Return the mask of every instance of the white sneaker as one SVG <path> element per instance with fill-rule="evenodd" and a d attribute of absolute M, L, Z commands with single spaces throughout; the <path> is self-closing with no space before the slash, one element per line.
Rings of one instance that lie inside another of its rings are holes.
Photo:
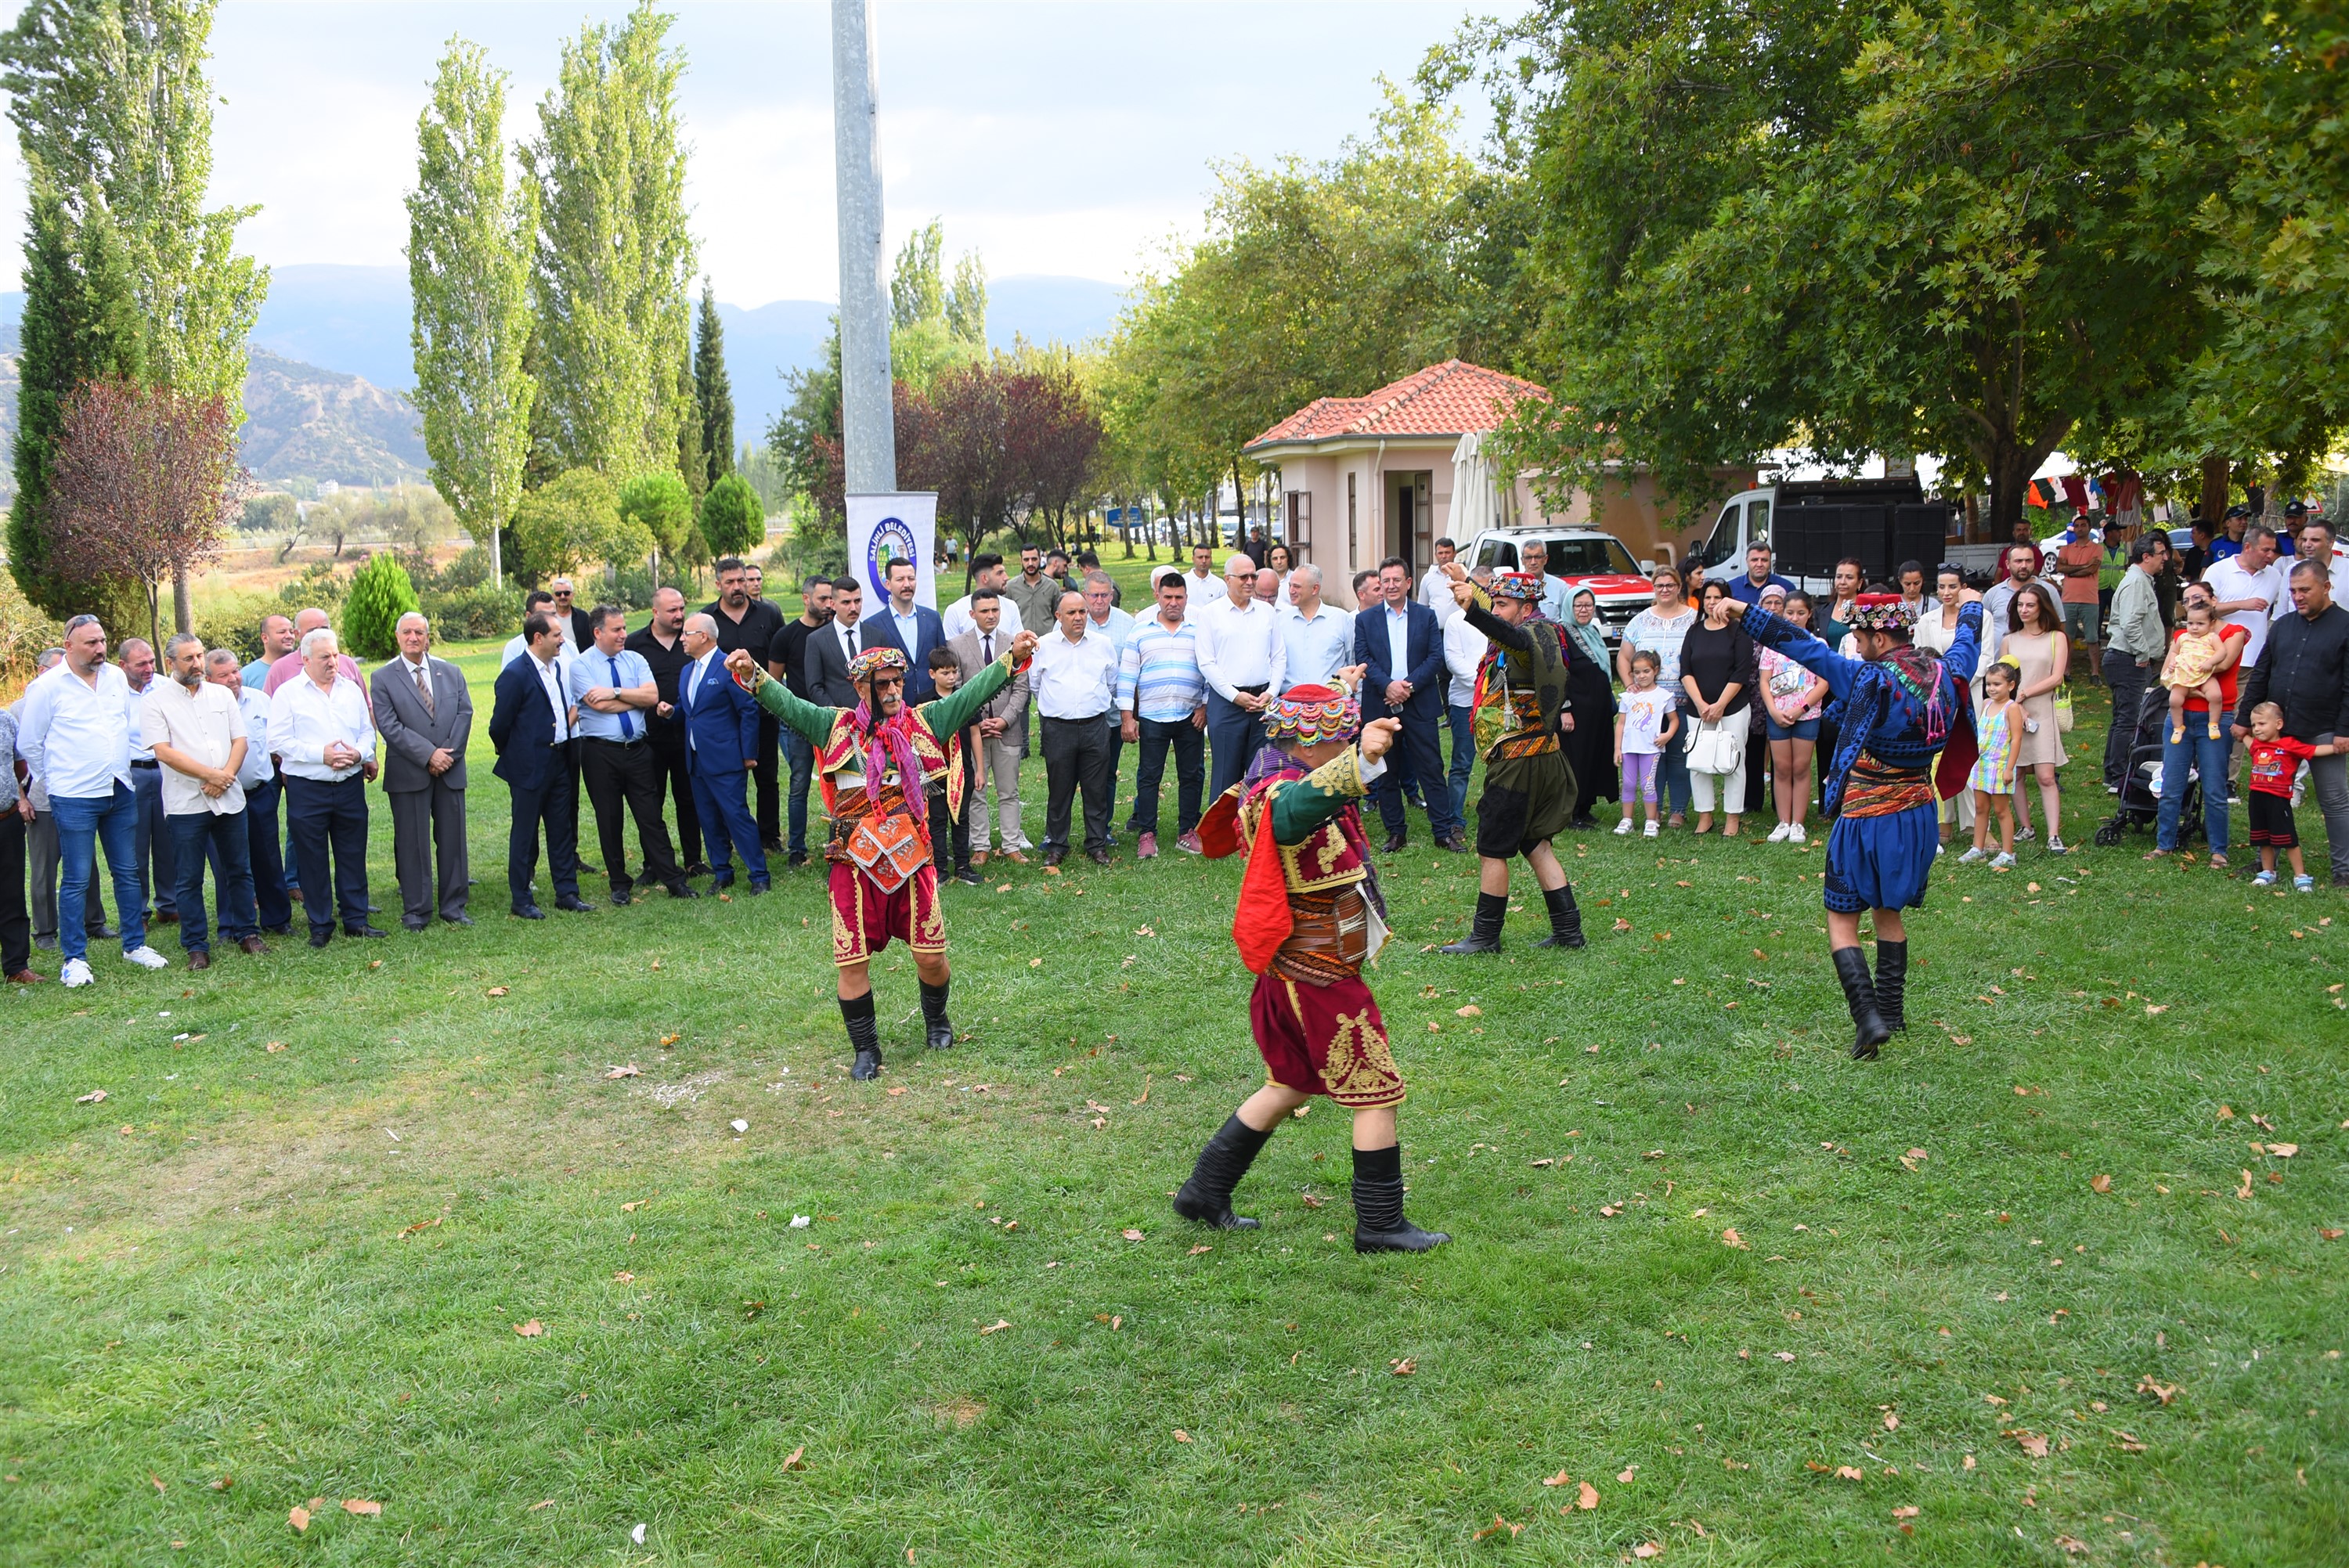
<path fill-rule="evenodd" d="M 1643 832 L 1643 838 L 1653 840 L 1659 836 L 1659 824 L 1656 820 L 1651 820 L 1644 824 Z"/>
<path fill-rule="evenodd" d="M 2251 885 L 2259 888 L 2267 888 L 2274 886 L 2277 881 L 2277 874 L 2272 871 L 2262 870 L 2252 878 Z"/>
<path fill-rule="evenodd" d="M 169 967 L 169 961 L 150 946 L 143 944 L 140 947 L 124 952 L 125 960 L 150 970 L 161 970 Z"/>
<path fill-rule="evenodd" d="M 61 982 L 67 988 L 77 988 L 93 983 L 94 974 L 85 958 L 74 958 L 66 961 L 60 974 Z"/>
<path fill-rule="evenodd" d="M 2010 852 L 2002 851 L 1992 858 L 1991 864 L 1992 870 L 2013 868 L 2016 863 L 2015 857 Z"/>
<path fill-rule="evenodd" d="M 1958 863 L 1964 864 L 1979 863 L 1987 858 L 1982 847 L 1969 847 L 1958 859 Z"/>
<path fill-rule="evenodd" d="M 1617 836 L 1628 836 L 1633 830 L 1633 821 L 1631 818 L 1626 816 L 1619 823 L 1614 831 Z"/>
<path fill-rule="evenodd" d="M 1807 842 L 1807 834 L 1803 824 L 1797 822 L 1790 825 L 1787 842 L 1799 845 Z"/>
<path fill-rule="evenodd" d="M 2045 845 L 2045 851 L 2052 855 L 2062 855 L 2068 852 L 2067 848 L 2060 837 L 2050 836 Z"/>
<path fill-rule="evenodd" d="M 1774 829 L 1764 841 L 1770 843 L 1785 842 L 1790 834 L 1793 824 L 1780 821 Z"/>

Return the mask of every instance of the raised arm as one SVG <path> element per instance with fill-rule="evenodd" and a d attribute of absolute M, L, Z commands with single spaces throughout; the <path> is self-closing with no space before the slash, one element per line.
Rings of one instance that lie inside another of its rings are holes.
<path fill-rule="evenodd" d="M 752 664 L 736 667 L 730 657 L 729 669 L 740 680 L 745 668 L 755 673 L 755 680 L 747 688 L 755 704 L 813 746 L 822 747 L 828 742 L 842 709 L 810 703 L 791 692 L 787 685 Z"/>
<path fill-rule="evenodd" d="M 1469 624 L 1487 637 L 1490 641 L 1512 651 L 1530 655 L 1534 646 L 1530 633 L 1524 628 L 1501 620 L 1492 614 L 1490 598 L 1482 586 L 1473 588 L 1469 598 L 1462 603 L 1463 613 Z"/>
<path fill-rule="evenodd" d="M 1746 606 L 1740 624 L 1756 645 L 1772 649 L 1808 668 L 1824 680 L 1837 699 L 1845 696 L 1864 662 L 1837 653 L 1819 638 L 1757 605 Z"/>
<path fill-rule="evenodd" d="M 975 721 L 981 707 L 1010 681 L 1014 673 L 1013 653 L 1008 648 L 994 662 L 977 670 L 969 680 L 951 693 L 921 706 L 919 712 L 934 735 L 947 738 Z"/>
<path fill-rule="evenodd" d="M 1958 624 L 1950 646 L 1942 655 L 1942 666 L 1962 686 L 1971 680 L 1980 662 L 1984 613 L 1978 596 L 1961 605 Z"/>

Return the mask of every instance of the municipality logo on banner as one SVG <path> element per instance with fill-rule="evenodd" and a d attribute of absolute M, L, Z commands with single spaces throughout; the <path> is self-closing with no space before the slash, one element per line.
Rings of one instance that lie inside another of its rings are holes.
<path fill-rule="evenodd" d="M 933 491 L 846 496 L 847 542 L 850 563 L 866 583 L 869 603 L 877 605 L 887 598 L 887 572 L 893 562 L 911 562 L 916 574 L 916 603 L 936 609 L 937 603 L 934 577 L 936 496 Z"/>

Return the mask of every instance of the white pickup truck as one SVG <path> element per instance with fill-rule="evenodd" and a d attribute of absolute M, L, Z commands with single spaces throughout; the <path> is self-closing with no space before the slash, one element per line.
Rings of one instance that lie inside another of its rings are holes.
<path fill-rule="evenodd" d="M 1487 530 L 1474 538 L 1464 559 L 1471 569 L 1486 568 L 1499 573 L 1519 570 L 1518 545 L 1531 540 L 1546 545 L 1545 572 L 1562 580 L 1569 596 L 1588 587 L 1593 593 L 1603 636 L 1609 645 L 1619 642 L 1628 620 L 1654 602 L 1647 574 L 1653 563 L 1635 561 L 1621 541 L 1609 532 L 1580 527 L 1516 526 Z"/>

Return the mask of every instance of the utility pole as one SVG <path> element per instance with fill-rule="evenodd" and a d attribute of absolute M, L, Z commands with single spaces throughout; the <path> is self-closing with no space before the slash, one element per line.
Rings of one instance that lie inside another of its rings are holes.
<path fill-rule="evenodd" d="M 889 310 L 883 285 L 884 204 L 877 137 L 877 89 L 872 46 L 872 0 L 833 0 L 833 46 L 839 247 L 842 404 L 845 491 L 854 494 L 880 494 L 896 490 Z"/>

